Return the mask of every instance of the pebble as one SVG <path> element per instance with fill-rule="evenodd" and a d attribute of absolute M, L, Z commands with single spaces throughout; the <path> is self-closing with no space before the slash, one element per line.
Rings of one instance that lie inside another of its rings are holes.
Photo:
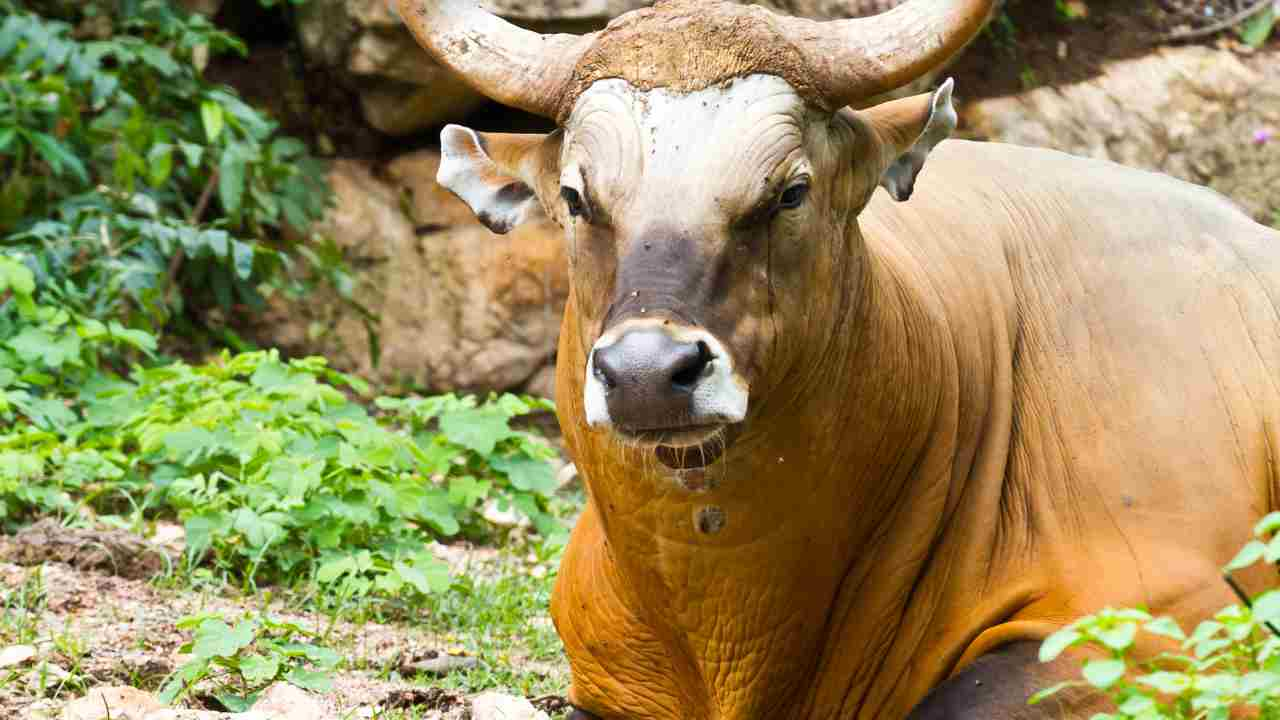
<path fill-rule="evenodd" d="M 495 692 L 486 692 L 473 699 L 471 708 L 472 720 L 550 720 L 549 716 L 544 712 L 537 710 L 527 699 Z"/>

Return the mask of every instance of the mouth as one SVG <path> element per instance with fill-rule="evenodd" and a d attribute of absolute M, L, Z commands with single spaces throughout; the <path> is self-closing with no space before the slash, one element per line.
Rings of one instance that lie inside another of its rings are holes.
<path fill-rule="evenodd" d="M 713 464 L 719 460 L 736 435 L 734 427 L 723 425 L 696 425 L 684 427 L 655 430 L 618 430 L 629 442 L 652 447 L 656 457 L 663 465 L 674 470 L 691 470 L 703 468 Z"/>

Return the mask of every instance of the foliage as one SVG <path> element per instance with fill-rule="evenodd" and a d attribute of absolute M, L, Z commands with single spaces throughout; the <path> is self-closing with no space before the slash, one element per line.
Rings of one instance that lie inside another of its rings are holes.
<path fill-rule="evenodd" d="M 272 119 L 241 101 L 231 89 L 212 85 L 200 75 L 207 53 L 246 52 L 242 43 L 201 16 L 177 9 L 166 0 L 135 1 L 81 7 L 80 26 L 22 11 L 7 13 L 0 30 L 0 252 L 29 266 L 41 287 L 53 288 L 46 301 L 101 320 L 156 333 L 187 299 L 230 309 L 240 304 L 259 307 L 263 282 L 287 289 L 287 226 L 304 232 L 323 212 L 330 198 L 323 167 L 298 139 L 280 135 Z M 343 269 L 331 261 L 318 269 L 326 278 L 341 280 Z M 330 255 L 311 253 L 306 258 L 319 263 Z M 104 8 L 116 9 L 115 14 L 94 16 Z"/>
<path fill-rule="evenodd" d="M 1200 623 L 1189 636 L 1171 617 L 1154 618 L 1140 609 L 1106 610 L 1078 620 L 1047 638 L 1040 649 L 1040 660 L 1050 662 L 1070 647 L 1088 648 L 1095 655 L 1082 662 L 1082 681 L 1065 682 L 1037 693 L 1030 702 L 1037 703 L 1072 686 L 1104 693 L 1114 703 L 1115 713 L 1094 715 L 1095 720 L 1224 720 L 1241 715 L 1269 720 L 1280 717 L 1280 590 L 1270 590 L 1243 604 L 1226 607 L 1209 620 Z M 1246 545 L 1224 570 L 1228 574 L 1263 561 L 1271 565 L 1280 560 L 1280 513 L 1270 513 L 1253 529 L 1257 538 Z M 1137 642 L 1153 640 L 1178 648 L 1181 652 L 1165 652 L 1150 660 L 1137 660 L 1133 655 Z"/>
<path fill-rule="evenodd" d="M 190 561 L 208 557 L 226 576 L 251 586 L 260 579 L 294 581 L 311 575 L 347 594 L 433 593 L 449 587 L 448 573 L 426 548 L 431 539 L 463 535 L 479 539 L 487 531 L 479 507 L 490 497 L 515 506 L 547 534 L 560 527 L 545 505 L 555 482 L 548 461 L 555 453 L 545 442 L 510 427 L 511 419 L 549 406 L 548 402 L 506 395 L 483 402 L 451 395 L 421 399 L 377 401 L 391 412 L 377 418 L 338 389 L 366 392 L 363 382 L 331 370 L 318 358 L 284 362 L 272 351 L 223 356 L 203 367 L 179 363 L 151 368 L 136 367 L 128 379 L 94 374 L 71 396 L 0 436 L 0 520 L 10 525 L 37 514 L 57 513 L 71 518 L 85 504 L 118 525 L 136 524 L 145 516 L 173 514 L 185 524 Z"/>
<path fill-rule="evenodd" d="M 1256 14 L 1246 20 L 1236 30 L 1240 37 L 1242 42 L 1253 48 L 1260 48 L 1265 44 L 1280 20 L 1280 4 L 1272 2 L 1267 4 Z"/>
<path fill-rule="evenodd" d="M 160 695 L 161 702 L 169 704 L 190 694 L 198 683 L 205 682 L 213 686 L 212 695 L 231 712 L 245 712 L 252 706 L 260 692 L 274 682 L 283 680 L 304 689 L 327 693 L 331 686 L 330 673 L 342 659 L 337 653 L 316 643 L 315 634 L 293 623 L 273 619 L 264 614 L 256 616 L 248 613 L 233 625 L 216 613 L 203 613 L 182 618 L 178 623 L 179 628 L 193 631 L 193 640 L 180 647 L 180 652 L 191 654 L 191 659 L 175 670 L 165 683 Z"/>

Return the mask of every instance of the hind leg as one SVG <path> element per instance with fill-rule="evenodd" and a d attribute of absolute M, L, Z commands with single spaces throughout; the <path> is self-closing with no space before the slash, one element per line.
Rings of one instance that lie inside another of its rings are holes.
<path fill-rule="evenodd" d="M 1050 698 L 1035 706 L 1028 705 L 1027 700 L 1032 694 L 1067 678 L 1074 670 L 1074 660 L 1061 660 L 1047 665 L 1038 661 L 1039 642 L 1023 641 L 1003 646 L 979 658 L 958 674 L 939 685 L 910 713 L 907 720 L 1040 720 L 1077 717 L 1088 718 L 1099 700 L 1079 691 L 1069 691 Z"/>

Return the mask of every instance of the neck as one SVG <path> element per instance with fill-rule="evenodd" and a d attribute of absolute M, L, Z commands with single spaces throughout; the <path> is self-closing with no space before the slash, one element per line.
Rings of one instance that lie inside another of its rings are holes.
<path fill-rule="evenodd" d="M 924 572 L 930 538 L 937 533 L 953 490 L 942 477 L 947 459 L 933 437 L 956 407 L 957 366 L 943 319 L 915 289 L 909 269 L 869 249 L 842 279 L 843 299 L 824 347 L 815 348 L 786 382 L 794 391 L 764 398 L 741 437 L 699 483 L 681 483 L 643 451 L 618 445 L 608 434 L 583 428 L 580 387 L 585 355 L 570 306 L 562 339 L 559 377 L 561 418 L 567 441 L 590 490 L 591 504 L 575 532 L 557 593 L 557 620 L 577 670 L 584 654 L 599 653 L 612 632 L 664 649 L 668 667 L 650 671 L 664 675 L 674 716 L 733 719 L 791 716 L 799 702 L 844 708 L 875 669 L 848 665 L 856 660 L 876 662 L 876 653 L 857 652 L 861 647 L 886 647 L 907 609 L 902 600 Z M 580 575 L 609 580 L 609 598 L 571 587 Z M 578 617 L 569 610 L 580 596 L 589 614 L 588 595 L 605 617 Z M 620 688 L 582 688 L 575 676 L 575 694 L 623 692 Z M 909 506 L 913 536 L 903 541 L 900 526 Z M 850 647 L 840 643 L 852 631 L 866 633 Z M 616 651 L 602 665 L 632 662 Z M 641 675 L 651 657 L 634 661 Z M 921 478 L 933 482 L 921 492 Z"/>

